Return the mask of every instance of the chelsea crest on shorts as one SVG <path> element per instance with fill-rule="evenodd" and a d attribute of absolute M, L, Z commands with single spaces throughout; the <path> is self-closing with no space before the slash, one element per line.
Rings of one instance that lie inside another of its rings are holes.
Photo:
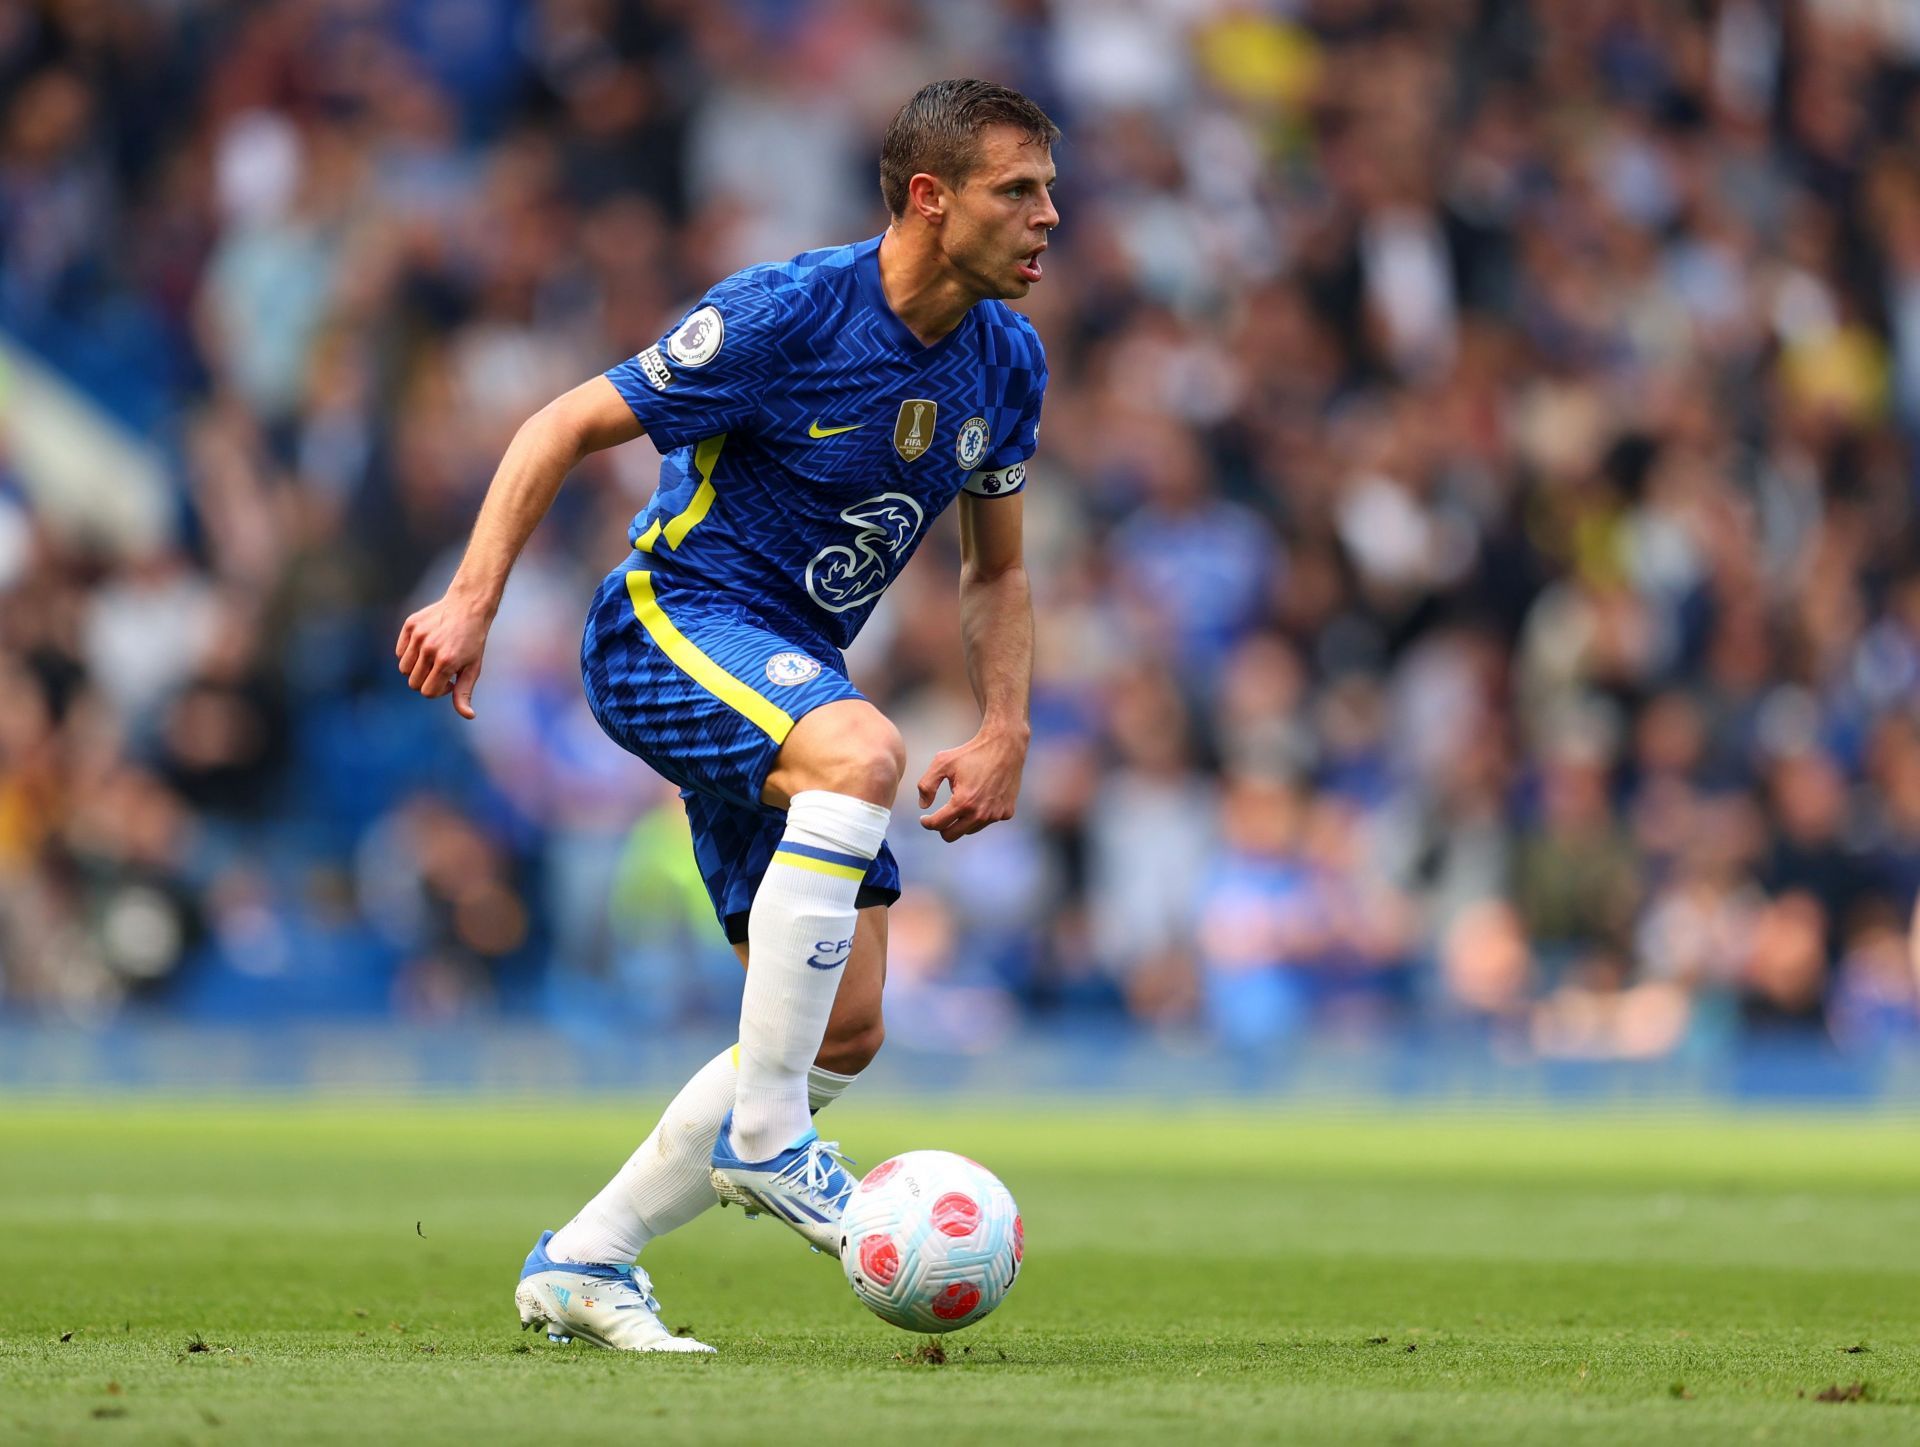
<path fill-rule="evenodd" d="M 783 651 L 772 656 L 765 665 L 765 674 L 770 683 L 785 687 L 793 687 L 809 681 L 821 673 L 821 664 L 801 652 Z"/>

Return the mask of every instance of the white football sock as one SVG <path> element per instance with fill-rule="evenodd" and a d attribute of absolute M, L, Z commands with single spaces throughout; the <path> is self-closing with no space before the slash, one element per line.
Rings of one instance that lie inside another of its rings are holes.
<path fill-rule="evenodd" d="M 837 1099 L 859 1076 L 842 1074 L 828 1070 L 816 1064 L 809 1069 L 807 1080 L 809 1110 L 815 1114 Z"/>
<path fill-rule="evenodd" d="M 689 1222 L 717 1202 L 708 1177 L 710 1158 L 722 1119 L 733 1103 L 739 1046 L 734 1045 L 704 1066 L 674 1098 L 652 1132 L 612 1179 L 548 1244 L 548 1256 L 559 1262 L 624 1264 L 635 1259 L 650 1241 Z M 809 1107 L 816 1112 L 838 1098 L 858 1078 L 815 1066 L 808 1073 Z"/>
<path fill-rule="evenodd" d="M 612 1179 L 548 1244 L 548 1255 L 557 1260 L 618 1264 L 633 1260 L 650 1239 L 679 1227 L 716 1202 L 708 1178 L 711 1152 L 721 1121 L 734 1100 L 736 1047 L 729 1047 L 700 1069 L 671 1101 L 654 1129 Z"/>
<path fill-rule="evenodd" d="M 852 797 L 824 791 L 802 791 L 793 797 L 784 834 L 755 895 L 749 917 L 749 969 L 742 1000 L 739 1069 L 731 1135 L 732 1147 L 743 1161 L 764 1161 L 793 1145 L 808 1129 L 807 1073 L 821 1045 L 855 932 L 855 902 L 864 874 L 883 843 L 890 810 Z"/>

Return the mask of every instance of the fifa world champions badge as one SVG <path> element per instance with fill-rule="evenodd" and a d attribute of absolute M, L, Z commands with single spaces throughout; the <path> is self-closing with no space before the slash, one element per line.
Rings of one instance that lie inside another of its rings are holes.
<path fill-rule="evenodd" d="M 897 452 L 904 462 L 911 463 L 923 455 L 931 446 L 937 415 L 937 403 L 928 399 L 909 399 L 901 403 L 892 440 Z"/>

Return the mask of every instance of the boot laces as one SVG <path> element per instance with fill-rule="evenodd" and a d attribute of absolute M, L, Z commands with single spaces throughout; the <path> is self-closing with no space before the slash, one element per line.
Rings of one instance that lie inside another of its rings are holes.
<path fill-rule="evenodd" d="M 804 1153 L 774 1177 L 777 1183 L 803 1193 L 813 1202 L 838 1210 L 851 1192 L 851 1173 L 845 1168 L 854 1164 L 841 1150 L 838 1141 L 816 1141 L 810 1143 Z"/>
<path fill-rule="evenodd" d="M 635 1264 L 624 1276 L 609 1279 L 607 1290 L 621 1292 L 630 1291 L 637 1295 L 644 1306 L 650 1311 L 657 1313 L 660 1309 L 660 1302 L 653 1296 L 650 1276 Z"/>

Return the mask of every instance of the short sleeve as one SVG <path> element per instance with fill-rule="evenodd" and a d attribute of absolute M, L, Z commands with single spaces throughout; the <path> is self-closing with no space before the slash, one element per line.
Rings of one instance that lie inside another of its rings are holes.
<path fill-rule="evenodd" d="M 1038 355 L 1036 342 L 1036 363 L 1025 400 L 1015 426 L 1004 441 L 985 459 L 981 467 L 968 475 L 963 484 L 964 490 L 977 496 L 1004 497 L 1023 491 L 1027 478 L 1027 465 L 1037 448 L 1040 417 L 1048 376 L 1044 355 Z"/>
<path fill-rule="evenodd" d="M 719 283 L 657 343 L 605 373 L 656 445 L 663 452 L 739 428 L 754 418 L 771 373 L 779 335 L 777 300 L 771 289 L 744 272 Z"/>

